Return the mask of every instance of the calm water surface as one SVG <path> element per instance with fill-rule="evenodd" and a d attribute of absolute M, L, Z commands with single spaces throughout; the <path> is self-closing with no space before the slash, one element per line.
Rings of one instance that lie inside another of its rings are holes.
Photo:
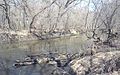
<path fill-rule="evenodd" d="M 16 59 L 22 59 L 27 55 L 34 54 L 38 54 L 50 52 L 68 53 L 74 53 L 83 51 L 84 48 L 85 50 L 86 42 L 85 44 L 86 40 L 85 37 L 81 36 L 72 36 L 72 37 L 56 38 L 58 39 L 45 40 L 37 41 L 25 42 L 10 44 L 1 44 L 0 47 L 0 75 L 40 75 L 39 66 L 30 66 L 18 68 L 14 68 L 13 66 L 13 62 L 14 63 Z"/>

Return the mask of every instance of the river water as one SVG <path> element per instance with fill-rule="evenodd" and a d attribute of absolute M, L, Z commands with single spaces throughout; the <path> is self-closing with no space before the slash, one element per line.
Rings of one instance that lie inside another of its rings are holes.
<path fill-rule="evenodd" d="M 29 67 L 15 68 L 13 67 L 13 63 L 14 63 L 16 59 L 22 59 L 27 55 L 34 54 L 38 54 L 50 52 L 68 53 L 74 53 L 83 52 L 81 51 L 85 50 L 86 46 L 87 46 L 90 44 L 86 45 L 86 38 L 83 36 L 73 36 L 71 37 L 65 37 L 54 39 L 46 40 L 34 41 L 30 41 L 17 43 L 9 44 L 1 44 L 0 47 L 0 75 L 40 75 L 38 71 L 39 67 L 27 66 Z"/>

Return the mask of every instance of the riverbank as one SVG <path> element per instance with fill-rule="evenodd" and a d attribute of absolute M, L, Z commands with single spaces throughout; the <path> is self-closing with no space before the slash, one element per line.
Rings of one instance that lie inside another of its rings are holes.
<path fill-rule="evenodd" d="M 78 32 L 74 30 L 73 32 L 73 30 L 68 32 L 61 31 L 60 33 L 60 31 L 46 32 L 34 31 L 30 33 L 28 30 L 24 30 L 20 31 L 2 31 L 0 34 L 0 42 L 3 43 L 9 43 L 22 42 L 26 41 L 41 40 L 56 39 L 56 38 L 69 37 L 79 35 L 79 33 Z"/>
<path fill-rule="evenodd" d="M 119 75 L 120 73 L 120 51 L 114 51 L 110 52 L 101 52 L 94 54 L 96 55 L 90 56 L 84 56 L 86 57 L 76 59 L 71 62 L 70 65 L 73 70 L 76 74 L 77 75 Z"/>
<path fill-rule="evenodd" d="M 27 58 L 29 61 L 28 65 L 27 62 L 28 61 L 21 61 L 23 62 L 17 61 L 17 64 L 19 67 L 32 65 L 32 64 L 34 61 L 31 60 L 34 59 L 37 59 L 37 63 L 42 66 L 40 72 L 42 73 L 40 74 L 47 75 L 119 75 L 120 73 L 120 51 L 113 51 L 111 52 L 100 52 L 93 54 L 95 55 L 82 56 L 81 58 L 81 54 L 72 54 L 72 55 L 52 53 L 52 55 L 50 52 L 51 57 L 49 57 L 49 54 L 45 54 L 41 55 L 43 54 L 37 55 L 27 56 Z M 31 65 L 30 62 L 31 62 L 32 62 Z M 21 63 L 20 65 L 18 64 Z M 30 58 L 32 57 L 32 59 Z"/>

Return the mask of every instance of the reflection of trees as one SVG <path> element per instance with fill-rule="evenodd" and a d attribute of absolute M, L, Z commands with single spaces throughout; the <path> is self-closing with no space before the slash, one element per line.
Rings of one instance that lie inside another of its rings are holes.
<path fill-rule="evenodd" d="M 36 53 L 38 46 L 36 46 L 40 43 L 39 42 L 36 42 L 28 44 L 28 54 L 30 54 L 31 55 Z"/>

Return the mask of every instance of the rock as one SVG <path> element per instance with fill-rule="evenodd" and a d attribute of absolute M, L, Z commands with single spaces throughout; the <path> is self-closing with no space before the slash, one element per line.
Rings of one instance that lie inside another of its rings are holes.
<path fill-rule="evenodd" d="M 38 58 L 36 59 L 38 63 L 38 64 L 47 63 L 48 62 L 48 58 Z"/>
<path fill-rule="evenodd" d="M 18 67 L 25 66 L 34 65 L 35 64 L 34 61 L 19 61 L 21 62 L 17 62 L 13 64 L 13 66 Z"/>
<path fill-rule="evenodd" d="M 118 70 L 120 70 L 120 51 L 114 51 L 110 52 L 99 52 L 92 55 L 89 55 L 89 52 L 87 56 L 85 56 L 73 59 L 72 58 L 76 57 L 76 54 L 70 55 L 66 55 L 62 54 L 50 56 L 49 55 L 45 57 L 28 56 L 32 58 L 26 58 L 26 60 L 24 63 L 26 64 L 27 61 L 28 66 L 29 65 L 31 64 L 28 64 L 28 61 L 35 62 L 34 59 L 36 59 L 37 64 L 41 66 L 42 66 L 40 71 L 42 74 L 43 75 L 115 75 L 119 74 Z M 69 58 L 72 57 L 70 61 L 69 61 L 68 57 Z M 67 66 L 62 66 L 66 64 L 67 62 Z M 21 61 L 17 61 L 18 63 Z"/>
<path fill-rule="evenodd" d="M 70 64 L 69 64 L 73 70 L 76 74 L 77 75 L 88 75 L 86 74 L 90 75 L 88 74 L 95 75 L 97 74 L 100 75 L 98 74 L 102 75 L 100 74 L 104 75 L 104 74 L 106 75 L 108 73 L 111 75 L 117 75 L 117 71 L 120 70 L 120 66 L 119 68 L 120 62 L 119 64 L 120 60 L 119 61 L 120 57 L 120 51 L 115 51 L 111 52 L 101 52 L 94 54 L 96 55 L 90 56 L 84 56 L 86 57 L 76 59 L 70 62 Z"/>
<path fill-rule="evenodd" d="M 71 61 L 70 65 L 74 72 L 78 75 L 85 75 L 85 71 L 87 71 L 90 66 L 90 62 L 88 62 L 90 59 L 90 57 L 86 57 L 82 59 L 76 59 L 72 61 Z"/>

